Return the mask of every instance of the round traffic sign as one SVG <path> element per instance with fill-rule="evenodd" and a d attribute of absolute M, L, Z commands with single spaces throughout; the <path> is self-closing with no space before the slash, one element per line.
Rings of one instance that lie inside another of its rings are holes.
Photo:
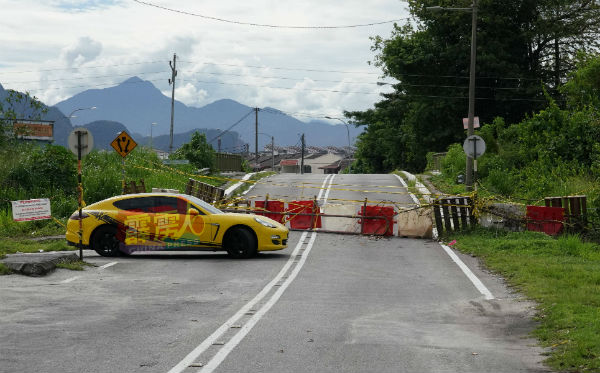
<path fill-rule="evenodd" d="M 91 132 L 85 128 L 82 127 L 74 129 L 69 135 L 68 140 L 68 146 L 71 151 L 77 156 L 80 150 L 82 157 L 90 153 L 93 148 L 93 137 Z"/>
<path fill-rule="evenodd" d="M 485 152 L 486 148 L 485 141 L 480 136 L 474 135 L 470 135 L 465 141 L 463 145 L 464 152 L 470 157 L 475 158 L 482 156 Z"/>

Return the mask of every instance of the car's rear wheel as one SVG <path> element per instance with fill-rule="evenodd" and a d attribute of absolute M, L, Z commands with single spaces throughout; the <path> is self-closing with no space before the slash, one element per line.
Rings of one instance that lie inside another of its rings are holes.
<path fill-rule="evenodd" d="M 249 258 L 255 256 L 257 253 L 257 243 L 255 237 L 248 229 L 241 227 L 235 227 L 228 232 L 225 238 L 225 248 L 231 258 Z"/>
<path fill-rule="evenodd" d="M 108 225 L 104 225 L 97 229 L 94 234 L 92 240 L 92 247 L 99 255 L 107 257 L 113 257 L 123 255 L 119 249 L 119 241 L 116 236 L 117 234 L 117 228 L 113 226 Z"/>

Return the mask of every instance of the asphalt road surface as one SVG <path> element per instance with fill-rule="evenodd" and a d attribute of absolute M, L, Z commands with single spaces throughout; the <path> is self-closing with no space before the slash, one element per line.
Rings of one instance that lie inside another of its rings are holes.
<path fill-rule="evenodd" d="M 14 275 L 0 277 L 0 372 L 383 372 L 544 372 L 542 351 L 527 336 L 534 326 L 532 305 L 507 289 L 502 280 L 482 270 L 475 259 L 457 254 L 454 260 L 438 242 L 394 237 L 384 238 L 292 231 L 287 250 L 262 254 L 251 260 L 233 260 L 221 253 L 142 253 L 123 258 L 102 258 L 86 250 L 86 260 L 97 265 L 82 272 L 59 270 L 44 278 L 30 278 Z M 352 204 L 358 207 L 365 198 L 408 206 L 413 202 L 394 175 L 280 175 L 272 177 L 248 191 L 248 197 L 293 200 L 318 198 L 321 203 Z"/>

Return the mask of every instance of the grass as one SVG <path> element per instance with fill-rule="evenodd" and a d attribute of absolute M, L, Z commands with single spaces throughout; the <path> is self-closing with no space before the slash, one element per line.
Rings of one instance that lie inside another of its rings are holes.
<path fill-rule="evenodd" d="M 13 254 L 18 252 L 23 253 L 34 253 L 42 251 L 44 252 L 57 251 L 75 250 L 73 246 L 68 246 L 65 239 L 56 239 L 40 241 L 35 241 L 25 238 L 0 238 L 0 258 L 8 254 Z"/>
<path fill-rule="evenodd" d="M 600 372 L 600 248 L 597 244 L 583 242 L 578 236 L 563 236 L 555 239 L 540 233 L 530 232 L 505 232 L 480 228 L 469 232 L 451 234 L 450 239 L 457 239 L 456 248 L 463 252 L 480 257 L 488 268 L 503 275 L 510 285 L 515 287 L 528 297 L 538 303 L 537 319 L 540 326 L 533 332 L 542 345 L 550 349 L 547 364 L 554 369 L 573 372 L 590 371 Z"/>
<path fill-rule="evenodd" d="M 79 271 L 83 271 L 85 267 L 91 266 L 95 266 L 92 264 L 88 263 L 84 261 L 78 260 L 79 261 L 69 262 L 63 262 L 56 264 L 56 267 L 66 269 Z"/>

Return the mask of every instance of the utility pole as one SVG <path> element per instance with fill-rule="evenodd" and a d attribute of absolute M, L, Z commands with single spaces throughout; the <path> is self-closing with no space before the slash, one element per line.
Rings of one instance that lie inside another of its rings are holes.
<path fill-rule="evenodd" d="M 175 79 L 177 75 L 176 64 L 176 54 L 173 55 L 173 62 L 169 61 L 169 64 L 172 71 L 172 76 L 169 80 L 169 84 L 172 85 L 172 90 L 171 111 L 170 134 L 170 138 L 169 151 L 170 155 L 173 151 L 173 138 L 174 116 L 174 107 L 175 85 Z"/>
<path fill-rule="evenodd" d="M 259 161 L 258 152 L 258 113 L 260 109 L 257 106 L 255 109 L 255 164 L 257 168 L 259 168 L 258 159 Z"/>
<path fill-rule="evenodd" d="M 218 138 L 218 153 L 221 153 L 221 143 L 222 145 L 221 141 L 221 138 Z"/>
<path fill-rule="evenodd" d="M 271 136 L 272 140 L 271 144 L 272 160 L 272 170 L 273 172 L 275 171 L 274 164 L 275 166 L 274 157 L 274 136 Z"/>
<path fill-rule="evenodd" d="M 304 164 L 305 146 L 305 137 L 304 132 L 301 137 L 301 174 L 304 174 Z"/>
<path fill-rule="evenodd" d="M 469 89 L 468 121 L 467 137 L 474 134 L 474 120 L 475 92 L 476 44 L 477 16 L 478 7 L 477 4 L 477 0 L 473 0 L 472 9 L 472 26 L 471 45 L 470 66 Z M 467 191 L 471 191 L 473 184 L 473 158 L 467 156 L 467 159 L 465 185 Z"/>

